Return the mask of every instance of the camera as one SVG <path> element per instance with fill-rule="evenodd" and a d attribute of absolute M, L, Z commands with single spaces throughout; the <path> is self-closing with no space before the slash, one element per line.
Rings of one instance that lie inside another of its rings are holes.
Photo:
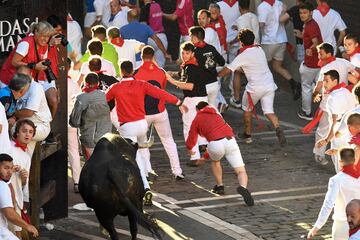
<path fill-rule="evenodd" d="M 65 36 L 66 35 L 60 34 L 59 34 L 54 37 L 59 38 L 61 38 L 61 43 L 64 47 L 68 45 L 69 42 L 68 41 Z"/>
<path fill-rule="evenodd" d="M 49 83 L 52 81 L 56 81 L 57 79 L 51 68 L 51 61 L 48 59 L 44 61 L 41 63 L 45 66 L 47 66 L 47 69 L 45 70 L 44 71 L 47 79 Z"/>

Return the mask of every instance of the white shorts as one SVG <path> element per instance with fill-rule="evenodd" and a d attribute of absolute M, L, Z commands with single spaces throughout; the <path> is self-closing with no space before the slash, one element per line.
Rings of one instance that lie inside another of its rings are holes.
<path fill-rule="evenodd" d="M 45 92 L 51 88 L 57 89 L 56 88 L 56 86 L 55 81 L 51 81 L 50 84 L 47 80 L 43 81 L 40 81 L 39 79 L 38 84 L 39 82 L 42 86 L 44 91 Z"/>
<path fill-rule="evenodd" d="M 279 61 L 283 61 L 284 59 L 285 54 L 286 50 L 286 43 L 279 43 L 275 44 L 262 44 L 261 46 L 265 53 L 267 61 L 269 62 L 273 60 L 273 59 Z"/>
<path fill-rule="evenodd" d="M 270 114 L 274 113 L 273 106 L 274 99 L 275 95 L 275 91 L 273 90 L 269 90 L 271 91 L 264 91 L 260 92 L 250 93 L 254 106 L 256 105 L 259 100 L 260 100 L 262 110 L 264 114 Z M 247 91 L 245 91 L 242 98 L 242 109 L 245 111 L 252 111 L 252 109 L 249 104 Z"/>
<path fill-rule="evenodd" d="M 148 126 L 147 121 L 144 119 L 140 120 L 126 123 L 120 125 L 118 131 L 121 136 L 121 137 L 130 139 L 134 142 L 143 143 L 147 140 L 146 132 L 147 134 Z"/>
<path fill-rule="evenodd" d="M 87 28 L 91 27 L 91 25 L 95 22 L 96 18 L 96 12 L 89 12 L 91 13 L 86 13 L 84 20 L 84 27 Z"/>
<path fill-rule="evenodd" d="M 224 156 L 233 168 L 237 168 L 245 166 L 239 147 L 234 137 L 230 139 L 224 138 L 220 140 L 214 141 L 210 141 L 207 148 L 209 155 L 212 160 L 221 160 Z"/>

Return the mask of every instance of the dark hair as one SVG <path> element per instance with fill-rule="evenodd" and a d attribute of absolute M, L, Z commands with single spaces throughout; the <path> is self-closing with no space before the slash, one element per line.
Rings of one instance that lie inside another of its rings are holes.
<path fill-rule="evenodd" d="M 57 27 L 59 24 L 62 28 L 63 25 L 63 22 L 60 17 L 59 17 L 55 15 L 51 15 L 49 16 L 48 16 L 46 21 L 51 24 L 53 28 Z"/>
<path fill-rule="evenodd" d="M 103 47 L 101 41 L 96 39 L 90 41 L 89 42 L 87 46 L 88 51 L 89 49 L 90 55 L 97 55 L 101 56 L 103 51 Z"/>
<path fill-rule="evenodd" d="M 355 151 L 353 149 L 349 148 L 344 148 L 340 150 L 340 158 L 346 165 L 353 164 L 355 161 Z"/>
<path fill-rule="evenodd" d="M 122 62 L 121 61 L 120 67 L 122 76 L 124 77 L 125 76 L 131 76 L 133 72 L 133 65 L 131 61 L 127 60 L 126 60 Z"/>
<path fill-rule="evenodd" d="M 330 70 L 326 72 L 325 71 L 324 76 L 331 76 L 329 77 L 333 80 L 337 80 L 337 82 L 339 82 L 339 78 L 340 78 L 338 71 L 334 70 Z"/>
<path fill-rule="evenodd" d="M 204 101 L 200 101 L 196 106 L 196 109 L 199 110 L 200 110 L 209 105 L 208 103 Z"/>
<path fill-rule="evenodd" d="M 353 91 L 352 91 L 355 97 L 359 104 L 360 102 L 360 84 L 357 84 L 353 89 Z"/>
<path fill-rule="evenodd" d="M 26 85 L 31 83 L 31 78 L 27 75 L 19 73 L 16 73 L 12 79 L 11 79 L 9 84 L 8 87 L 12 90 L 16 92 L 17 92 L 24 88 Z"/>
<path fill-rule="evenodd" d="M 199 26 L 194 26 L 189 29 L 189 34 L 195 36 L 200 40 L 203 41 L 205 37 L 205 32 L 203 28 Z"/>
<path fill-rule="evenodd" d="M 250 0 L 238 0 L 239 7 L 242 9 L 248 10 L 250 7 Z"/>
<path fill-rule="evenodd" d="M 91 29 L 92 34 L 93 38 L 94 36 L 98 36 L 100 35 L 104 37 L 106 37 L 106 28 L 102 25 L 95 25 L 97 26 L 93 26 Z"/>
<path fill-rule="evenodd" d="M 328 43 L 325 42 L 320 44 L 317 47 L 317 49 L 318 53 L 321 49 L 325 51 L 325 53 L 331 53 L 332 56 L 334 53 L 334 49 L 332 45 Z"/>
<path fill-rule="evenodd" d="M 92 58 L 89 62 L 89 69 L 91 72 L 100 71 L 102 66 L 102 63 L 100 58 L 96 57 Z"/>
<path fill-rule="evenodd" d="M 220 11 L 221 10 L 219 5 L 216 3 L 212 3 L 209 5 L 209 9 L 212 8 L 216 8 Z"/>
<path fill-rule="evenodd" d="M 13 159 L 10 155 L 3 153 L 1 154 L 0 155 L 0 163 L 5 162 L 5 161 L 12 162 L 13 160 Z"/>
<path fill-rule="evenodd" d="M 355 114 L 351 114 L 348 118 L 347 121 L 347 125 L 360 125 L 360 114 L 358 113 L 353 113 Z"/>
<path fill-rule="evenodd" d="M 313 4 L 307 1 L 305 2 L 304 2 L 299 5 L 299 9 L 305 9 L 311 11 L 315 10 L 314 9 L 314 8 Z"/>
<path fill-rule="evenodd" d="M 34 131 L 33 133 L 33 137 L 35 136 L 36 132 L 36 125 L 29 119 L 21 119 L 17 121 L 15 126 L 15 130 L 13 134 L 13 138 L 16 139 L 21 127 L 26 124 L 32 127 Z"/>
<path fill-rule="evenodd" d="M 197 16 L 199 17 L 201 14 L 205 13 L 209 19 L 211 16 L 210 11 L 206 9 L 202 9 L 198 11 Z"/>
<path fill-rule="evenodd" d="M 255 36 L 253 32 L 249 29 L 241 29 L 238 34 L 238 40 L 242 42 L 243 45 L 248 46 L 254 44 Z"/>
<path fill-rule="evenodd" d="M 358 43 L 358 37 L 355 35 L 351 33 L 350 33 L 346 35 L 344 39 L 345 40 L 351 39 L 356 43 Z"/>
<path fill-rule="evenodd" d="M 120 32 L 119 28 L 115 27 L 111 27 L 107 29 L 107 37 L 112 39 L 115 38 L 119 38 L 120 36 Z"/>
<path fill-rule="evenodd" d="M 190 42 L 184 42 L 180 47 L 182 50 L 194 52 L 195 48 L 193 44 Z"/>
<path fill-rule="evenodd" d="M 85 77 L 85 82 L 90 85 L 94 85 L 99 83 L 99 79 L 97 74 L 95 73 L 88 73 Z"/>
<path fill-rule="evenodd" d="M 148 45 L 142 48 L 141 57 L 143 59 L 151 59 L 153 58 L 155 53 L 154 48 Z"/>

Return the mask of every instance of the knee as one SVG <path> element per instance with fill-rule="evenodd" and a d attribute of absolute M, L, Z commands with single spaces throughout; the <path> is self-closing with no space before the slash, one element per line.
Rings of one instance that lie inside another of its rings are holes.
<path fill-rule="evenodd" d="M 244 166 L 240 167 L 234 168 L 235 173 L 238 175 L 247 175 L 246 171 Z"/>

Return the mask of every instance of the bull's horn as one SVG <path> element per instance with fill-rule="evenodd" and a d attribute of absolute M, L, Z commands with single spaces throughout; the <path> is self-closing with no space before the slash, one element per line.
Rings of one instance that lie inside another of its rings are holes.
<path fill-rule="evenodd" d="M 154 143 L 154 136 L 151 136 L 147 142 L 143 143 L 138 143 L 138 148 L 150 148 Z"/>

